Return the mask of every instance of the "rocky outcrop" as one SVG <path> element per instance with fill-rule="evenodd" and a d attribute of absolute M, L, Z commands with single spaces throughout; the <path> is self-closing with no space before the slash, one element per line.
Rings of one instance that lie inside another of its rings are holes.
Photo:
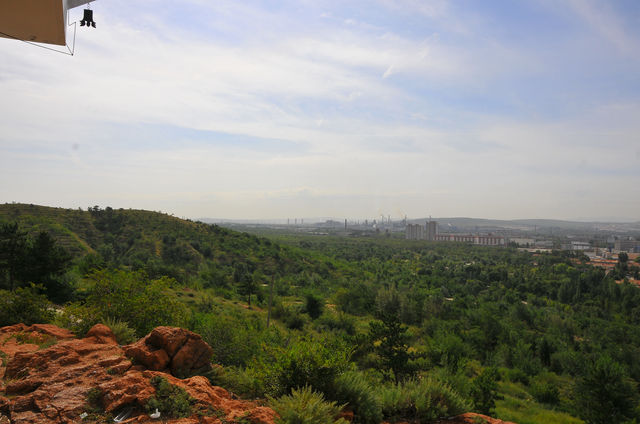
<path fill-rule="evenodd" d="M 209 345 L 197 334 L 181 328 L 173 327 L 157 327 L 147 336 L 133 344 L 123 347 L 125 354 L 146 368 L 152 370 L 160 371 L 164 370 L 169 371 L 175 376 L 185 376 L 204 371 L 210 368 L 210 360 L 213 352 Z"/>
<path fill-rule="evenodd" d="M 209 366 L 212 350 L 197 334 L 178 328 L 160 327 L 138 342 L 123 348 L 118 345 L 111 330 L 103 325 L 95 325 L 83 339 L 75 339 L 71 333 L 53 326 L 18 326 L 0 328 L 0 350 L 5 358 L 0 369 L 0 423 L 27 424 L 35 423 L 52 424 L 87 422 L 103 422 L 106 416 L 118 413 L 123 407 L 131 408 L 133 413 L 126 423 L 164 422 L 185 424 L 248 421 L 258 424 L 273 424 L 276 415 L 274 411 L 256 403 L 234 399 L 225 389 L 212 386 L 205 377 L 197 376 L 185 379 L 178 378 L 173 374 L 186 374 Z M 157 393 L 151 379 L 156 376 L 164 377 L 171 384 L 185 390 L 191 398 L 192 416 L 178 420 L 153 420 L 143 411 L 147 401 Z"/>

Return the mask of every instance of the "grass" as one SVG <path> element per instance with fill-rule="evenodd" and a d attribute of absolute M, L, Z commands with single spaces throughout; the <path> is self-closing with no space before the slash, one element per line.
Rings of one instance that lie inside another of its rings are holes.
<path fill-rule="evenodd" d="M 521 424 L 536 424 L 540 423 L 551 424 L 585 424 L 583 421 L 564 412 L 547 409 L 542 405 L 536 402 L 531 395 L 527 393 L 521 385 L 516 383 L 501 383 L 499 391 L 504 399 L 496 401 L 495 417 L 508 421 L 512 421 Z"/>

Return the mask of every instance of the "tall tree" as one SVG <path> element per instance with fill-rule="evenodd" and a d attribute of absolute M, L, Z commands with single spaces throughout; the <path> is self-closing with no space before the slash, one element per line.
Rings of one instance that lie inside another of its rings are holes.
<path fill-rule="evenodd" d="M 21 279 L 26 282 L 32 282 L 43 285 L 48 298 L 55 301 L 66 301 L 70 295 L 70 288 L 60 278 L 67 268 L 71 260 L 71 256 L 67 253 L 65 249 L 58 245 L 55 240 L 49 233 L 42 231 L 36 237 L 28 248 L 25 260 L 26 265 L 22 272 Z"/>
<path fill-rule="evenodd" d="M 378 305 L 374 316 L 380 321 L 370 321 L 369 336 L 373 343 L 375 352 L 379 355 L 387 369 L 391 370 L 396 381 L 401 380 L 405 375 L 409 374 L 409 363 L 410 355 L 408 351 L 409 336 L 407 333 L 408 328 L 402 324 L 399 317 L 400 307 L 400 300 L 396 290 L 386 290 L 384 289 L 379 292 L 377 301 Z"/>
<path fill-rule="evenodd" d="M 603 424 L 617 422 L 623 422 L 633 418 L 637 398 L 636 389 L 628 377 L 623 367 L 608 356 L 601 356 L 587 366 L 586 374 L 578 381 L 575 394 L 576 402 L 576 408 L 579 414 L 588 424 Z"/>
<path fill-rule="evenodd" d="M 2 280 L 0 282 L 5 287 L 11 290 L 15 289 L 21 272 L 24 267 L 27 254 L 27 237 L 25 232 L 20 231 L 17 223 L 5 224 L 0 225 L 0 271 Z"/>

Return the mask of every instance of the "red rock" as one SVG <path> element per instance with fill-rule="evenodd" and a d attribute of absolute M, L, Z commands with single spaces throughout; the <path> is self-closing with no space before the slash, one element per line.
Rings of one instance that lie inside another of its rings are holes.
<path fill-rule="evenodd" d="M 211 366 L 210 361 L 213 351 L 207 343 L 198 335 L 190 331 L 176 327 L 157 327 L 146 337 L 132 344 L 123 347 L 125 353 L 137 363 L 144 365 L 147 369 L 159 371 L 169 367 L 173 375 L 189 375 Z"/>
<path fill-rule="evenodd" d="M 193 370 L 198 370 L 204 367 L 210 367 L 210 362 L 213 351 L 210 346 L 203 341 L 200 336 L 195 337 L 190 336 L 188 340 L 180 350 L 172 358 L 170 365 L 173 375 L 186 374 Z"/>
<path fill-rule="evenodd" d="M 43 379 L 33 378 L 35 379 L 28 379 L 20 380 L 12 382 L 5 387 L 5 393 L 9 395 L 14 395 L 18 394 L 29 393 L 35 390 L 43 384 Z"/>
<path fill-rule="evenodd" d="M 145 368 L 158 371 L 166 369 L 170 363 L 170 359 L 167 353 L 162 349 L 153 349 L 147 344 L 145 339 L 142 339 L 131 345 L 125 346 L 124 349 L 125 354 L 130 357 L 136 362 L 144 366 Z"/>
<path fill-rule="evenodd" d="M 278 416 L 274 410 L 270 408 L 266 407 L 257 407 L 249 413 L 247 417 L 252 423 L 259 424 L 269 424 L 273 423 L 277 420 Z"/>
<path fill-rule="evenodd" d="M 25 331 L 33 331 L 50 336 L 54 337 L 59 340 L 66 339 L 70 339 L 76 336 L 70 331 L 66 329 L 63 329 L 54 325 L 48 324 L 34 324 Z"/>
<path fill-rule="evenodd" d="M 189 331 L 181 328 L 164 326 L 155 328 L 149 335 L 147 341 L 152 346 L 165 350 L 170 357 L 173 357 L 182 347 L 192 333 Z"/>
<path fill-rule="evenodd" d="M 133 367 L 124 350 L 140 349 L 144 358 L 150 359 L 157 365 L 165 362 L 164 368 L 174 361 L 192 371 L 194 367 L 210 363 L 211 349 L 199 336 L 186 330 L 167 327 L 158 329 L 150 342 L 151 334 L 132 345 L 121 348 L 115 342 L 109 329 L 103 326 L 96 326 L 82 339 L 63 340 L 45 349 L 32 351 L 30 345 L 13 345 L 6 370 L 12 381 L 4 389 L 0 386 L 0 424 L 62 424 L 80 422 L 79 416 L 89 408 L 87 396 L 92 389 L 98 391 L 97 402 L 107 412 L 115 412 L 121 407 L 132 404 L 136 411 L 128 423 L 158 423 L 144 413 L 144 405 L 156 392 L 150 381 L 153 376 L 162 376 L 172 384 L 183 388 L 194 399 L 193 416 L 182 419 L 171 419 L 163 421 L 172 424 L 217 424 L 243 417 L 256 424 L 274 424 L 277 415 L 274 411 L 256 403 L 235 399 L 223 388 L 211 386 L 206 378 L 198 376 L 182 380 L 170 374 L 147 369 L 142 363 Z M 19 326 L 0 328 L 0 341 L 31 327 Z M 64 335 L 64 331 L 49 328 L 48 338 L 53 334 Z M 8 417 L 7 423 L 2 422 L 2 416 Z M 11 398 L 3 397 L 4 393 L 11 394 Z M 0 344 L 0 350 L 4 350 L 6 345 Z M 174 353 L 171 358 L 167 351 Z"/>
<path fill-rule="evenodd" d="M 93 339 L 94 343 L 111 344 L 118 344 L 115 336 L 110 328 L 102 324 L 96 324 L 88 331 L 85 338 L 89 339 Z"/>
<path fill-rule="evenodd" d="M 29 327 L 24 324 L 20 323 L 21 324 L 17 324 L 0 328 L 0 333 L 16 333 L 23 332 Z"/>

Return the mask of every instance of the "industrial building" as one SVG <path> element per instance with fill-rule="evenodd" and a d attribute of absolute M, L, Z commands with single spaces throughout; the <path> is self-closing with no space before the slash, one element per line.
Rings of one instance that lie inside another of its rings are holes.
<path fill-rule="evenodd" d="M 430 220 L 423 226 L 419 224 L 407 224 L 405 230 L 405 238 L 408 240 L 448 241 L 472 243 L 477 245 L 498 246 L 502 246 L 506 245 L 505 237 L 491 234 L 484 235 L 476 234 L 444 233 L 439 234 L 437 222 Z"/>
<path fill-rule="evenodd" d="M 635 252 L 640 252 L 640 241 L 629 238 L 630 239 L 619 239 L 615 240 L 614 245 L 614 251 Z"/>

